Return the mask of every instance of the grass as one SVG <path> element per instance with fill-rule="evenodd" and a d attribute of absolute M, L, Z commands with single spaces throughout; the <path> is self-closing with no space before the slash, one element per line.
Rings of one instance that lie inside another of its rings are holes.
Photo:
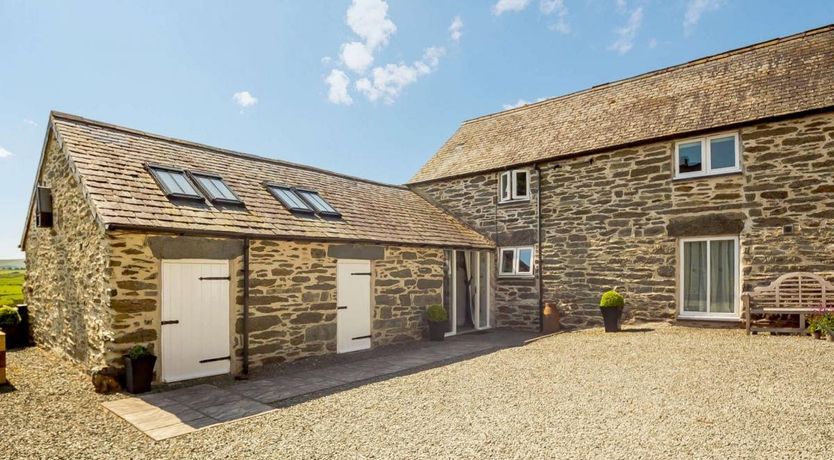
<path fill-rule="evenodd" d="M 12 305 L 24 302 L 23 301 L 23 296 L 22 289 L 24 277 L 24 270 L 0 270 L 0 305 Z"/>

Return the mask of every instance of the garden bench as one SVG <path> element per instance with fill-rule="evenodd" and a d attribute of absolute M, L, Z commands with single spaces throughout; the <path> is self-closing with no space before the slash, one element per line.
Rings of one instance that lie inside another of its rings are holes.
<path fill-rule="evenodd" d="M 755 288 L 753 292 L 747 292 L 742 295 L 743 306 L 745 313 L 747 334 L 756 333 L 761 331 L 804 334 L 806 315 L 817 313 L 823 308 L 834 304 L 834 286 L 818 274 L 803 272 L 794 272 L 780 276 L 768 286 Z M 753 325 L 754 315 L 758 316 L 769 315 L 798 315 L 798 327 L 778 327 Z"/>

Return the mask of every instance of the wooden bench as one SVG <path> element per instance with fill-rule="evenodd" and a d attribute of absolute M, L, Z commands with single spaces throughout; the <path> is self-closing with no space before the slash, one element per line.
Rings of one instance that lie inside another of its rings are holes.
<path fill-rule="evenodd" d="M 802 334 L 806 333 L 805 324 L 806 315 L 817 313 L 823 308 L 834 303 L 834 286 L 818 274 L 803 272 L 795 272 L 780 276 L 768 286 L 755 288 L 753 292 L 743 293 L 742 298 L 743 306 L 745 313 L 747 334 L 762 332 L 778 332 Z M 798 315 L 798 327 L 780 327 L 758 326 L 753 324 L 754 316 L 771 315 Z"/>

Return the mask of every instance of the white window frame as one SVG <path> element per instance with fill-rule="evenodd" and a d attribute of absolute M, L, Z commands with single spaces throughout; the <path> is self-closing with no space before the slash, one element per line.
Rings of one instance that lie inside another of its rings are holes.
<path fill-rule="evenodd" d="M 740 285 L 741 275 L 739 259 L 740 259 L 740 249 L 738 236 L 724 235 L 718 235 L 706 237 L 688 237 L 679 239 L 678 276 L 678 298 L 679 302 L 678 313 L 679 318 L 702 320 L 740 320 L 741 316 L 740 301 L 741 294 Z M 711 252 L 710 241 L 729 241 L 733 241 L 734 247 L 734 272 L 736 276 L 734 278 L 734 311 L 729 313 L 714 313 L 710 312 L 710 258 Z M 705 240 L 708 246 L 707 259 L 707 284 L 706 288 L 707 296 L 707 312 L 684 311 L 684 244 L 687 242 L 700 242 Z"/>
<path fill-rule="evenodd" d="M 684 178 L 701 177 L 722 174 L 741 172 L 741 165 L 740 144 L 738 132 L 726 132 L 703 137 L 684 139 L 675 143 L 674 162 L 675 179 Z M 715 139 L 733 137 L 735 150 L 735 165 L 730 167 L 716 168 L 711 168 L 711 160 L 710 141 Z M 701 145 L 702 161 L 702 170 L 684 173 L 680 173 L 679 169 L 680 153 L 680 146 L 684 144 L 694 143 L 699 141 Z"/>
<path fill-rule="evenodd" d="M 530 171 L 526 169 L 516 169 L 502 172 L 499 176 L 498 185 L 498 189 L 499 203 L 503 203 L 529 200 L 531 194 L 530 191 Z M 519 174 L 524 174 L 526 177 L 526 188 L 524 196 L 517 194 L 517 178 Z M 511 190 L 506 190 L 501 186 L 504 181 L 504 177 L 508 177 L 507 183 L 510 189 Z"/>
<path fill-rule="evenodd" d="M 535 252 L 533 246 L 520 246 L 518 247 L 500 247 L 498 250 L 498 263 L 499 277 L 533 277 L 535 272 Z M 531 254 L 530 272 L 519 272 L 519 252 L 523 250 L 530 250 Z M 513 263 L 512 272 L 505 272 L 503 265 L 503 252 L 513 252 Z"/>

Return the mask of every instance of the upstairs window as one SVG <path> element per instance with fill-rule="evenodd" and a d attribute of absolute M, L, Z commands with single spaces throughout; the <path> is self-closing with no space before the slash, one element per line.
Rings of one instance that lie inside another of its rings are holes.
<path fill-rule="evenodd" d="M 148 169 L 163 191 L 168 197 L 183 198 L 200 200 L 204 199 L 187 177 L 185 171 L 177 169 L 155 166 L 149 166 Z"/>
<path fill-rule="evenodd" d="M 267 185 L 267 187 L 272 194 L 289 210 L 294 212 L 313 213 L 314 209 L 298 196 L 292 188 L 284 186 L 274 185 Z"/>
<path fill-rule="evenodd" d="M 295 189 L 295 192 L 320 215 L 335 217 L 339 217 L 342 215 L 319 195 L 318 192 L 302 189 Z"/>
<path fill-rule="evenodd" d="M 203 173 L 196 173 L 192 172 L 191 175 L 199 187 L 212 202 L 235 203 L 242 203 L 242 201 L 233 193 L 220 176 Z"/>
<path fill-rule="evenodd" d="M 499 183 L 499 202 L 506 202 L 528 200 L 530 195 L 529 170 L 512 170 L 501 173 Z"/>
<path fill-rule="evenodd" d="M 681 178 L 694 177 L 736 172 L 741 170 L 740 161 L 738 135 L 734 133 L 726 133 L 712 136 L 681 141 L 676 143 L 675 162 L 675 178 Z"/>
<path fill-rule="evenodd" d="M 504 247 L 499 249 L 499 258 L 500 276 L 533 276 L 533 247 Z"/>

